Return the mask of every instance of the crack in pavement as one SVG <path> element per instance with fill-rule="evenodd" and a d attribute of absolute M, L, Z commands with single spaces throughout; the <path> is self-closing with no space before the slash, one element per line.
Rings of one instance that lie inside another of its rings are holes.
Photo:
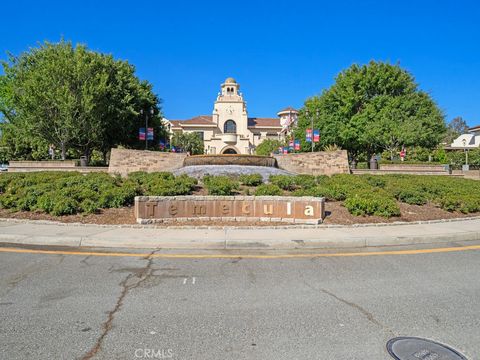
<path fill-rule="evenodd" d="M 380 327 L 388 332 L 393 336 L 396 336 L 394 332 L 388 327 L 376 320 L 372 313 L 371 313 L 365 309 L 361 306 L 355 303 L 342 298 L 327 290 L 322 288 L 317 289 L 324 293 L 345 304 L 357 310 L 364 315 L 367 319 L 367 320 Z"/>
<path fill-rule="evenodd" d="M 119 283 L 122 289 L 114 307 L 108 314 L 107 320 L 103 323 L 102 328 L 103 330 L 101 334 L 98 338 L 95 344 L 82 358 L 82 360 L 88 360 L 93 358 L 101 349 L 101 347 L 105 338 L 113 327 L 113 323 L 116 313 L 120 311 L 125 298 L 131 290 L 135 289 L 148 279 L 152 274 L 153 256 L 159 249 L 153 251 L 147 256 L 142 259 L 148 261 L 146 266 L 139 272 L 128 274 L 126 278 Z M 133 282 L 129 280 L 136 278 Z"/>
<path fill-rule="evenodd" d="M 51 263 L 44 264 L 42 263 L 29 265 L 19 273 L 16 274 L 8 279 L 5 287 L 0 288 L 0 298 L 6 297 L 10 292 L 16 288 L 19 284 L 25 280 L 31 275 L 50 270 L 52 268 L 59 265 L 64 261 L 65 255 L 62 255 L 58 257 L 59 260 L 57 264 Z"/>
<path fill-rule="evenodd" d="M 79 262 L 82 263 L 86 265 L 86 266 L 90 266 L 90 264 L 86 261 L 92 256 L 90 255 L 87 256 Z"/>
<path fill-rule="evenodd" d="M 338 296 L 332 292 L 327 290 L 323 288 L 317 288 L 313 286 L 308 283 L 303 278 L 303 283 L 308 287 L 312 289 L 323 293 L 337 300 L 338 301 L 355 309 L 365 316 L 367 320 L 386 331 L 392 336 L 396 336 L 392 329 L 376 320 L 372 313 L 371 313 L 361 306 L 355 303 L 342 298 Z"/>

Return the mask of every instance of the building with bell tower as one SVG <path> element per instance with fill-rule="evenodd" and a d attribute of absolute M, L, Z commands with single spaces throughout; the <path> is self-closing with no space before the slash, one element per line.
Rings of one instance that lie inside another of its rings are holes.
<path fill-rule="evenodd" d="M 205 154 L 254 154 L 256 146 L 266 139 L 278 139 L 285 135 L 284 127 L 280 115 L 276 118 L 262 118 L 248 117 L 247 106 L 240 89 L 240 84 L 234 79 L 229 77 L 220 85 L 220 90 L 214 103 L 212 115 L 207 115 L 197 116 L 191 119 L 185 120 L 172 120 L 164 119 L 171 133 L 177 132 L 196 132 L 204 140 Z"/>

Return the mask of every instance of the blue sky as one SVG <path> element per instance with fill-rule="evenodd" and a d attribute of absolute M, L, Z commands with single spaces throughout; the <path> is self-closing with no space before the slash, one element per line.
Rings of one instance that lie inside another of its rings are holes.
<path fill-rule="evenodd" d="M 9 1 L 2 4 L 2 22 L 0 28 L 0 58 L 5 59 L 6 50 L 17 54 L 44 40 L 57 41 L 61 38 L 87 44 L 91 49 L 112 54 L 135 65 L 139 76 L 153 83 L 155 91 L 163 100 L 164 115 L 172 119 L 181 119 L 210 113 L 221 82 L 230 75 L 237 79 L 246 98 L 250 116 L 274 117 L 277 111 L 287 106 L 301 107 L 306 98 L 318 94 L 333 83 L 336 74 L 353 63 L 365 63 L 373 59 L 398 63 L 413 73 L 422 90 L 429 92 L 445 113 L 448 120 L 461 115 L 471 126 L 480 124 L 480 5 L 473 1 L 409 1 L 261 1 L 226 0 L 222 1 L 87 1 L 71 3 L 64 1 Z"/>

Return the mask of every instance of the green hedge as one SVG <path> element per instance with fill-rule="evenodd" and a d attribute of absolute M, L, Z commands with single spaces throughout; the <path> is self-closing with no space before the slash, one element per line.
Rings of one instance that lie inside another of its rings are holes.
<path fill-rule="evenodd" d="M 169 173 L 134 173 L 126 179 L 111 176 L 105 173 L 92 173 L 84 175 L 76 172 L 38 172 L 34 173 L 22 173 L 1 174 L 0 179 L 0 207 L 17 211 L 40 211 L 59 216 L 80 213 L 94 213 L 103 208 L 116 208 L 133 205 L 134 197 L 138 195 L 184 195 L 191 194 L 198 182 L 194 179 L 184 175 L 176 177 Z"/>
<path fill-rule="evenodd" d="M 244 174 L 239 176 L 239 180 L 241 184 L 248 186 L 257 186 L 262 184 L 263 183 L 263 179 L 262 175 L 258 174 Z"/>
<path fill-rule="evenodd" d="M 234 195 L 239 188 L 239 182 L 227 176 L 212 176 L 208 175 L 203 177 L 203 182 L 208 191 L 208 195 L 221 195 L 225 196 L 230 195 Z"/>
<path fill-rule="evenodd" d="M 255 195 L 258 196 L 279 196 L 283 194 L 283 192 L 281 188 L 274 184 L 262 184 L 256 188 Z"/>
<path fill-rule="evenodd" d="M 398 216 L 400 215 L 400 210 L 396 202 L 392 199 L 388 197 L 373 193 L 366 193 L 364 194 L 356 194 L 353 196 L 346 199 L 344 205 L 349 211 L 352 214 L 357 216 L 372 215 L 387 217 Z"/>
<path fill-rule="evenodd" d="M 257 174 L 238 177 L 241 183 L 255 189 L 245 188 L 241 190 L 239 181 L 225 176 L 204 176 L 203 184 L 210 195 L 233 195 L 241 193 L 260 195 L 284 195 L 324 197 L 329 201 L 343 201 L 346 208 L 354 215 L 398 216 L 399 212 L 397 202 L 415 205 L 433 204 L 447 211 L 467 213 L 480 212 L 480 181 L 444 176 L 396 175 L 357 175 L 341 174 L 330 177 L 305 175 L 289 176 L 281 175 L 271 176 L 269 185 L 259 183 L 261 176 Z M 0 175 L 0 207 L 17 211 L 40 211 L 55 215 L 82 213 L 93 213 L 103 208 L 113 208 L 132 205 L 135 195 L 190 195 L 197 188 L 197 180 L 184 175 L 178 176 L 166 172 L 150 173 L 138 172 L 130 174 L 128 178 L 113 177 L 104 173 L 93 173 L 85 175 L 77 173 L 38 172 L 40 173 L 6 173 Z"/>

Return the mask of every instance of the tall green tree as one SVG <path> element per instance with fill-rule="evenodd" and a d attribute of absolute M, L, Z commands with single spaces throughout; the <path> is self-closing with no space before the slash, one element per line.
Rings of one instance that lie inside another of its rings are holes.
<path fill-rule="evenodd" d="M 181 148 L 183 152 L 188 152 L 192 155 L 197 155 L 204 154 L 204 144 L 198 133 L 192 132 L 181 133 L 177 132 L 172 138 L 172 145 L 178 148 Z"/>
<path fill-rule="evenodd" d="M 137 78 L 134 67 L 127 62 L 113 59 L 111 55 L 100 54 L 89 50 L 83 45 L 73 45 L 62 40 L 58 43 L 45 43 L 18 56 L 10 56 L 9 61 L 3 63 L 4 74 L 1 78 L 12 96 L 9 102 L 13 107 L 8 119 L 10 129 L 15 130 L 18 134 L 25 133 L 31 139 L 37 139 L 56 146 L 61 152 L 61 158 L 65 159 L 68 149 L 76 149 L 88 158 L 94 149 L 99 150 L 105 155 L 110 148 L 116 145 L 137 146 L 138 128 L 144 126 L 144 120 L 139 110 L 155 110 L 149 126 L 155 127 L 157 136 L 162 134 L 161 116 L 158 97 L 154 94 L 150 84 Z M 7 117 L 6 107 L 0 107 L 0 111 Z"/>
<path fill-rule="evenodd" d="M 320 95 L 308 99 L 300 112 L 299 125 L 295 132 L 295 137 L 303 140 L 302 147 L 304 151 L 310 150 L 310 144 L 305 142 L 305 129 L 310 128 L 313 117 L 314 127 L 321 130 L 321 143 L 315 145 L 317 149 L 329 144 L 336 144 L 349 151 L 350 156 L 355 160 L 361 152 L 369 155 L 387 150 L 393 155 L 403 146 L 413 145 L 433 148 L 439 143 L 445 132 L 444 115 L 429 95 L 419 89 L 412 75 L 397 65 L 373 61 L 365 66 L 353 65 L 338 75 L 333 86 Z"/>
<path fill-rule="evenodd" d="M 453 141 L 461 135 L 467 133 L 469 128 L 465 120 L 461 117 L 456 117 L 450 121 L 447 126 L 447 131 L 445 136 L 443 140 L 446 144 L 450 145 Z"/>
<path fill-rule="evenodd" d="M 281 147 L 285 145 L 285 143 L 275 139 L 265 139 L 256 147 L 255 152 L 258 155 L 268 156 L 279 149 L 279 147 Z"/>

